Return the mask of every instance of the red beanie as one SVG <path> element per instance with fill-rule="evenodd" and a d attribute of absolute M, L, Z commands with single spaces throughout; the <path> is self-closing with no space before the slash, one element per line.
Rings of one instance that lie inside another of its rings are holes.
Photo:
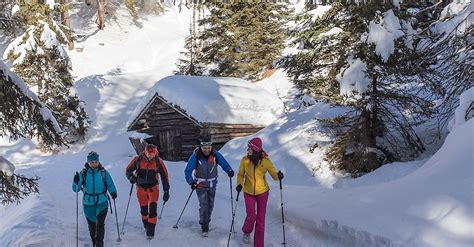
<path fill-rule="evenodd" d="M 263 143 L 261 139 L 258 137 L 254 137 L 256 138 L 252 138 L 248 143 L 248 147 L 254 151 L 259 152 L 262 150 Z"/>

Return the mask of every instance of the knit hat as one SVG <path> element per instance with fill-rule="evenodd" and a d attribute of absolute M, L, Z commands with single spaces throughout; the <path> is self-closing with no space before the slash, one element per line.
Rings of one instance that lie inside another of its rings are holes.
<path fill-rule="evenodd" d="M 263 143 L 261 139 L 258 137 L 256 137 L 252 139 L 248 142 L 248 147 L 251 149 L 256 152 L 260 152 L 262 149 Z"/>
<path fill-rule="evenodd" d="M 92 151 L 88 154 L 87 158 L 87 162 L 95 161 L 99 161 L 99 154 L 97 152 L 93 151 Z"/>
<path fill-rule="evenodd" d="M 157 156 L 159 152 L 158 151 L 157 147 L 153 144 L 146 144 L 145 151 L 145 153 L 151 156 Z"/>

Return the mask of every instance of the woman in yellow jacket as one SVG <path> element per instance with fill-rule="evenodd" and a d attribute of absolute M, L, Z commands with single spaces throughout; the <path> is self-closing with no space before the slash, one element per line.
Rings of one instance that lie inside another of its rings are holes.
<path fill-rule="evenodd" d="M 241 159 L 237 180 L 238 185 L 237 185 L 236 189 L 239 193 L 243 188 L 247 215 L 242 228 L 244 235 L 243 240 L 246 244 L 250 243 L 250 237 L 255 225 L 254 240 L 254 247 L 263 247 L 264 243 L 265 221 L 266 207 L 269 194 L 269 187 L 265 177 L 267 170 L 273 179 L 274 180 L 283 179 L 283 173 L 280 171 L 277 173 L 272 163 L 262 148 L 263 144 L 261 139 L 257 137 L 250 140 L 248 143 L 247 155 Z M 255 209 L 255 204 L 258 207 Z"/>

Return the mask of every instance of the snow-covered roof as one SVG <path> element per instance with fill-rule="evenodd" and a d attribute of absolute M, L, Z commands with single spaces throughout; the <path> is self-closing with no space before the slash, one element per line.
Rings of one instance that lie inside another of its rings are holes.
<path fill-rule="evenodd" d="M 176 105 L 183 110 L 190 116 L 201 123 L 249 124 L 258 125 L 268 125 L 274 121 L 277 117 L 283 113 L 284 106 L 281 100 L 276 96 L 250 82 L 241 79 L 228 77 L 215 77 L 193 76 L 176 75 L 166 77 L 157 82 L 148 92 L 132 114 L 126 126 L 130 126 L 141 113 L 154 96 L 158 95 L 164 99 L 171 105 Z"/>

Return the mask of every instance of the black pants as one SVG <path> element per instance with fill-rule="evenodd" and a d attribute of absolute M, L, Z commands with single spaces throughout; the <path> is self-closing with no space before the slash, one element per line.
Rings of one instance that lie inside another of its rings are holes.
<path fill-rule="evenodd" d="M 96 222 L 90 221 L 90 220 L 86 218 L 88 223 L 89 230 L 92 242 L 94 247 L 103 247 L 104 245 L 103 238 L 104 240 L 105 226 L 105 221 L 107 214 L 108 208 L 105 208 L 97 217 Z"/>

